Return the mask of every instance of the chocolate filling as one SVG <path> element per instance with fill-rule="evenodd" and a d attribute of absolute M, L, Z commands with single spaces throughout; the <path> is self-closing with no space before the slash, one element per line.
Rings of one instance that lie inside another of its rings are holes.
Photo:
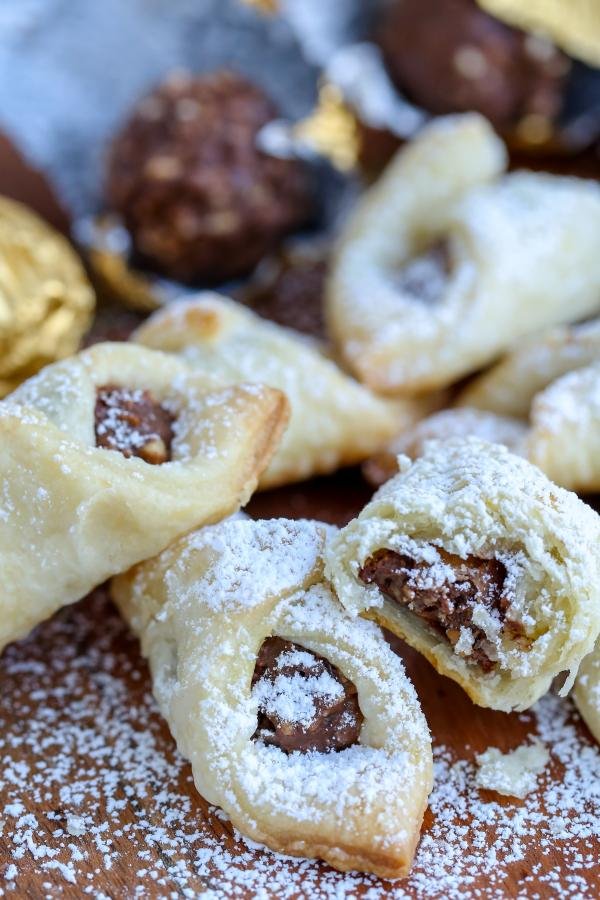
<path fill-rule="evenodd" d="M 252 688 L 259 701 L 258 726 L 253 738 L 278 747 L 286 753 L 315 751 L 319 752 L 340 751 L 356 743 L 360 733 L 363 717 L 359 707 L 356 686 L 328 661 L 297 644 L 278 637 L 269 637 L 263 643 L 259 651 L 252 681 Z"/>
<path fill-rule="evenodd" d="M 451 269 L 451 262 L 448 241 L 444 239 L 440 239 L 428 247 L 425 251 L 408 261 L 397 273 L 395 279 L 396 286 L 404 293 L 409 295 L 413 298 L 426 304 L 433 304 L 441 301 Z"/>
<path fill-rule="evenodd" d="M 376 584 L 385 596 L 394 602 L 407 607 L 455 646 L 461 637 L 461 628 L 468 628 L 472 636 L 472 645 L 465 657 L 477 664 L 486 672 L 492 671 L 497 664 L 493 646 L 482 629 L 473 623 L 474 605 L 479 604 L 497 615 L 513 639 L 523 641 L 525 633 L 522 624 L 509 617 L 510 603 L 504 592 L 506 567 L 497 559 L 483 559 L 472 556 L 463 559 L 439 549 L 441 563 L 454 569 L 454 580 L 441 581 L 433 577 L 433 569 L 428 563 L 417 561 L 406 555 L 387 549 L 381 549 L 368 559 L 359 572 L 360 579 L 366 584 Z"/>
<path fill-rule="evenodd" d="M 122 388 L 115 385 L 105 385 L 97 389 L 95 412 L 95 424 L 96 446 L 121 452 L 126 457 L 136 456 L 151 464 L 160 464 L 171 460 L 174 416 L 156 401 L 148 390 Z"/>

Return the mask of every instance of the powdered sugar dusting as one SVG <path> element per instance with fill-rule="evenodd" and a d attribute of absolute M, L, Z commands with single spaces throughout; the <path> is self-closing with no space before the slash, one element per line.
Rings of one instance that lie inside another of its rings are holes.
<path fill-rule="evenodd" d="M 236 896 L 299 897 L 321 900 L 363 896 L 372 900 L 416 898 L 487 898 L 539 896 L 594 898 L 597 873 L 597 848 L 600 837 L 600 752 L 575 719 L 570 702 L 549 695 L 537 705 L 531 718 L 531 729 L 551 751 L 551 765 L 540 777 L 537 789 L 522 802 L 489 799 L 477 789 L 470 748 L 435 747 L 436 786 L 411 878 L 395 885 L 353 873 L 339 875 L 326 866 L 271 854 L 234 834 L 219 812 L 202 801 L 191 783 L 189 768 L 179 756 L 150 697 L 148 676 L 125 627 L 100 592 L 92 601 L 63 611 L 27 642 L 8 648 L 0 662 L 3 691 L 0 703 L 0 891 L 7 895 L 88 896 L 103 898 L 113 894 L 112 884 L 128 884 L 128 896 L 232 898 Z M 481 712 L 472 707 L 474 724 Z"/>
<path fill-rule="evenodd" d="M 305 666 L 309 671 L 306 678 L 297 672 L 290 673 L 278 672 L 274 680 L 264 677 L 257 681 L 252 692 L 254 700 L 265 713 L 282 721 L 296 723 L 307 729 L 314 720 L 317 712 L 317 700 L 324 700 L 330 702 L 341 699 L 345 693 L 342 683 L 320 667 L 314 655 L 297 650 L 281 653 L 276 662 L 276 670 L 281 670 L 288 666 Z"/>

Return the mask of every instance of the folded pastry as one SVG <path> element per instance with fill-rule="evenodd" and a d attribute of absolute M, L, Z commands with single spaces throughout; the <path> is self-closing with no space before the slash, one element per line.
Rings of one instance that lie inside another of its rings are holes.
<path fill-rule="evenodd" d="M 340 870 L 361 869 L 392 879 L 408 873 L 432 781 L 432 761 L 429 733 L 414 690 L 399 660 L 374 624 L 347 617 L 322 573 L 322 551 L 329 528 L 313 521 L 255 520 L 230 520 L 185 537 L 154 560 L 142 564 L 113 581 L 113 597 L 141 640 L 143 654 L 149 659 L 156 698 L 182 753 L 190 760 L 197 789 L 211 803 L 222 808 L 243 834 L 285 854 L 322 858 Z"/>
<path fill-rule="evenodd" d="M 600 743 L 600 640 L 591 654 L 585 657 L 580 667 L 574 690 L 574 699 L 579 711 L 596 740 Z"/>
<path fill-rule="evenodd" d="M 600 517 L 573 494 L 555 486 L 534 466 L 501 446 L 473 439 L 455 439 L 427 444 L 424 456 L 412 464 L 405 458 L 402 472 L 386 483 L 358 516 L 327 544 L 325 570 L 347 610 L 371 617 L 423 653 L 439 672 L 458 682 L 477 704 L 501 710 L 525 709 L 547 691 L 554 676 L 566 670 L 570 673 L 563 690 L 568 690 L 582 658 L 591 650 L 600 629 Z"/>
<path fill-rule="evenodd" d="M 254 385 L 214 386 L 168 355 L 125 344 L 102 344 L 43 370 L 0 403 L 0 565 L 2 589 L 0 596 L 0 649 L 64 605 L 76 600 L 105 579 L 156 553 L 197 525 L 218 520 L 246 502 L 272 453 L 285 422 L 286 402 L 280 392 Z"/>
<path fill-rule="evenodd" d="M 373 389 L 391 393 L 407 393 L 443 387 L 493 360 L 520 338 L 551 325 L 578 320 L 600 308 L 600 256 L 596 239 L 600 231 L 600 185 L 584 180 L 523 171 L 505 175 L 506 157 L 504 146 L 484 119 L 475 113 L 436 120 L 394 158 L 379 181 L 365 194 L 343 230 L 332 268 L 327 293 L 327 311 L 331 331 L 348 366 Z"/>
<path fill-rule="evenodd" d="M 530 426 L 525 447 L 528 458 L 537 465 L 555 482 L 570 489 L 582 492 L 592 492 L 600 489 L 600 362 L 593 365 L 575 370 L 559 378 L 533 398 L 530 416 Z"/>
<path fill-rule="evenodd" d="M 379 398 L 340 370 L 335 363 L 323 354 L 317 342 L 261 318 L 239 304 L 213 293 L 202 293 L 193 301 L 181 301 L 155 314 L 134 333 L 134 340 L 153 348 L 176 353 L 196 370 L 216 376 L 225 383 L 235 383 L 241 380 L 262 382 L 284 391 L 291 404 L 291 419 L 278 450 L 260 482 L 263 489 L 330 472 L 341 466 L 360 462 L 382 447 L 396 434 L 427 411 L 426 401 L 395 403 Z"/>
<path fill-rule="evenodd" d="M 513 452 L 522 455 L 526 454 L 524 445 L 527 428 L 525 423 L 517 419 L 488 412 L 464 407 L 456 409 L 447 409 L 433 414 L 416 423 L 391 442 L 386 449 L 364 463 L 363 472 L 368 481 L 375 486 L 380 485 L 399 472 L 398 455 L 405 455 L 414 460 L 422 455 L 428 442 L 434 440 L 446 441 L 451 438 L 462 437 L 476 437 L 491 443 L 503 444 Z"/>
<path fill-rule="evenodd" d="M 472 380 L 457 398 L 457 405 L 487 410 L 501 415 L 528 418 L 535 395 L 561 376 L 573 370 L 587 366 L 600 360 L 600 320 L 596 319 L 582 324 L 555 327 L 522 342 L 486 372 Z"/>

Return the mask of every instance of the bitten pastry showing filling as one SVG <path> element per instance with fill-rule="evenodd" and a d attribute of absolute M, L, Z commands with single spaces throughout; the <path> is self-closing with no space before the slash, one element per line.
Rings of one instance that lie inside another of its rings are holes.
<path fill-rule="evenodd" d="M 340 751 L 357 743 L 363 720 L 355 685 L 326 659 L 311 652 L 300 645 L 277 637 L 271 637 L 262 642 L 252 680 L 253 695 L 259 706 L 259 719 L 254 738 L 278 747 L 287 753 L 298 751 L 302 753 Z"/>
<path fill-rule="evenodd" d="M 157 465 L 171 460 L 171 450 L 174 434 L 173 430 L 174 416 L 146 390 L 125 388 L 114 385 L 98 387 L 95 408 L 95 424 L 96 446 L 118 451 L 126 457 L 138 457 L 150 464 Z"/>
<path fill-rule="evenodd" d="M 470 556 L 464 559 L 439 549 L 440 562 L 433 565 L 388 549 L 380 549 L 368 559 L 358 573 L 364 584 L 376 584 L 389 599 L 408 608 L 446 638 L 457 651 L 468 660 L 479 665 L 484 672 L 490 672 L 497 666 L 497 651 L 483 629 L 474 622 L 476 608 L 483 607 L 501 622 L 502 630 L 519 643 L 526 643 L 525 631 L 521 623 L 510 617 L 510 601 L 505 591 L 506 569 L 503 563 L 495 559 L 486 559 Z"/>
<path fill-rule="evenodd" d="M 397 273 L 394 280 L 396 285 L 403 293 L 407 294 L 413 299 L 429 304 L 441 301 L 443 297 L 451 270 L 451 263 L 448 239 L 441 238 L 437 240 L 428 247 L 408 261 Z"/>

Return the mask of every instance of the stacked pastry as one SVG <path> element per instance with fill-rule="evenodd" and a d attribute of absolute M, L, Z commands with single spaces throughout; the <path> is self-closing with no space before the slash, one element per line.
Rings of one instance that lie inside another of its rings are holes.
<path fill-rule="evenodd" d="M 34 625 L 111 577 L 115 600 L 149 658 L 157 701 L 204 797 L 223 809 L 242 833 L 274 849 L 398 879 L 409 871 L 432 781 L 431 738 L 414 689 L 378 627 L 384 626 L 423 654 L 438 671 L 459 683 L 476 703 L 503 711 L 527 709 L 565 672 L 561 692 L 569 691 L 584 661 L 574 694 L 587 722 L 598 733 L 598 661 L 591 655 L 600 630 L 600 519 L 590 507 L 548 478 L 580 487 L 594 485 L 596 328 L 564 324 L 597 312 L 600 305 L 600 188 L 580 181 L 526 173 L 505 174 L 505 149 L 482 118 L 470 115 L 438 122 L 399 155 L 351 216 L 339 241 L 330 276 L 327 303 L 330 329 L 342 368 L 329 347 L 262 318 L 225 297 L 204 293 L 155 313 L 126 344 L 102 344 L 42 370 L 0 404 L 0 527 L 3 591 L 0 601 L 0 647 L 28 632 Z M 326 473 L 382 452 L 393 438 L 401 442 L 376 459 L 379 479 L 396 472 L 354 521 L 340 531 L 316 522 L 230 518 L 256 490 Z M 452 409 L 437 412 L 456 382 L 507 352 L 506 358 L 465 388 Z M 578 419 L 578 442 L 566 427 L 574 405 L 589 411 Z"/>

